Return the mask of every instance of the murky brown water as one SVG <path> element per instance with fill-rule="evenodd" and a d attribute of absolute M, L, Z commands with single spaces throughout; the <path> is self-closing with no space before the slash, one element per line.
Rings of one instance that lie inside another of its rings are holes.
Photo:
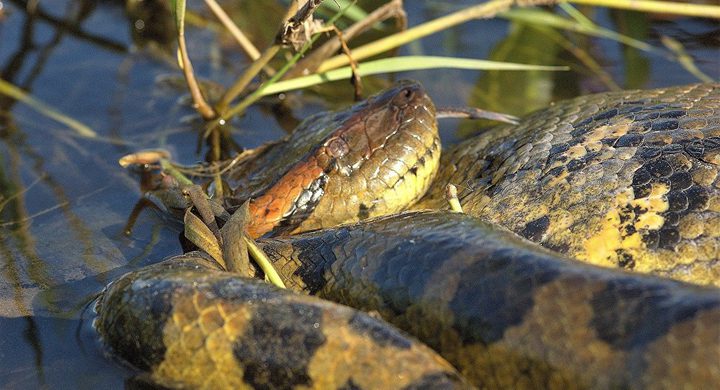
<path fill-rule="evenodd" d="M 32 2 L 4 0 L 0 22 L 0 78 L 23 88 L 53 108 L 90 126 L 98 135 L 88 139 L 23 104 L 0 95 L 0 336 L 0 388 L 122 386 L 134 373 L 104 357 L 84 316 L 88 304 L 106 283 L 122 273 L 180 252 L 177 236 L 181 226 L 153 212 L 143 213 L 132 236 L 122 234 L 123 224 L 140 195 L 135 179 L 116 164 L 118 157 L 137 149 L 161 147 L 171 150 L 176 159 L 189 163 L 202 158 L 195 154 L 196 139 L 185 93 L 166 81 L 180 75 L 174 65 L 174 53 L 166 44 L 172 41 L 172 24 L 164 18 L 130 15 L 121 1 L 48 1 Z M 404 47 L 401 53 L 456 56 L 574 67 L 572 72 L 484 72 L 449 70 L 423 71 L 366 80 L 370 89 L 389 84 L 393 78 L 414 78 L 422 82 L 440 105 L 476 105 L 517 115 L 569 96 L 620 87 L 651 87 L 697 82 L 696 78 L 663 53 L 651 54 L 623 48 L 611 41 L 559 33 L 550 29 L 495 20 L 472 22 Z M 716 79 L 720 78 L 720 25 L 716 22 L 685 19 L 664 20 L 602 10 L 597 12 L 597 20 L 610 29 L 626 31 L 658 48 L 660 36 L 669 35 L 683 43 L 703 72 Z M 353 93 L 347 85 L 319 88 L 320 93 L 293 94 L 287 101 L 292 117 L 279 120 L 272 116 L 272 100 L 252 108 L 237 124 L 236 140 L 248 148 L 283 135 L 283 128 L 310 113 L 349 101 Z M 190 50 L 198 75 L 228 85 L 247 63 L 229 38 L 208 30 L 189 27 Z M 282 7 L 270 2 L 239 2 L 245 8 L 232 10 L 259 45 L 272 39 L 274 23 L 251 23 L 279 13 Z M 462 7 L 456 2 L 408 2 L 409 21 L 412 26 Z M 441 123 L 444 139 L 452 143 L 460 132 L 472 131 L 478 124 L 450 121 Z M 566 49 L 581 50 L 592 60 L 583 64 Z M 588 67 L 597 66 L 601 73 L 589 71 Z"/>

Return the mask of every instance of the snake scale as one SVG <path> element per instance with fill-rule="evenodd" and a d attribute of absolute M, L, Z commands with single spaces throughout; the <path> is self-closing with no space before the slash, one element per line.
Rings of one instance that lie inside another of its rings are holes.
<path fill-rule="evenodd" d="M 111 350 L 164 386 L 286 388 L 647 388 L 703 388 L 720 382 L 720 290 L 665 278 L 717 285 L 720 224 L 717 179 L 720 144 L 720 86 L 706 84 L 653 90 L 604 93 L 565 101 L 525 117 L 518 125 L 503 125 L 468 140 L 443 154 L 438 175 L 433 182 L 439 151 L 433 105 L 419 85 L 405 83 L 342 112 L 311 118 L 288 140 L 313 139 L 321 146 L 306 146 L 295 152 L 269 148 L 243 167 L 234 199 L 253 198 L 252 214 L 265 218 L 255 226 L 255 235 L 280 235 L 365 219 L 409 207 L 398 199 L 416 200 L 430 187 L 417 208 L 445 208 L 439 194 L 446 183 L 458 184 L 465 215 L 442 211 L 407 212 L 340 227 L 281 237 L 261 238 L 259 242 L 291 289 L 317 296 L 291 294 L 220 270 L 207 256 L 194 252 L 128 274 L 110 285 L 98 303 L 97 329 Z M 288 168 L 252 170 L 257 161 L 299 161 Z M 596 266 L 606 265 L 664 276 L 644 275 Z M 369 315 L 319 299 L 324 298 L 375 314 Z M 313 213 L 317 210 L 331 213 L 330 222 Z M 439 353 L 442 358 L 414 340 L 418 338 Z M 565 254 L 592 264 L 585 264 L 566 258 Z M 369 125 L 390 129 L 385 134 Z M 328 201 L 330 193 L 342 201 Z M 413 336 L 408 337 L 385 320 Z"/>

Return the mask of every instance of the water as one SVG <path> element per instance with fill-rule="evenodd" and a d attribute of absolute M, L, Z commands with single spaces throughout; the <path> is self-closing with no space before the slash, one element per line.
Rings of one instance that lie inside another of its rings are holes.
<path fill-rule="evenodd" d="M 140 193 L 135 179 L 115 163 L 120 156 L 142 148 L 165 147 L 180 161 L 187 163 L 203 159 L 195 153 L 196 138 L 185 91 L 159 81 L 180 76 L 174 65 L 174 52 L 163 43 L 172 42 L 172 23 L 129 14 L 124 3 L 112 1 L 59 1 L 32 3 L 1 0 L 3 16 L 0 20 L 0 77 L 29 91 L 33 97 L 92 128 L 99 136 L 88 139 L 25 105 L 0 96 L 0 332 L 0 388 L 63 387 L 82 388 L 131 385 L 132 370 L 106 357 L 91 329 L 89 305 L 105 284 L 124 272 L 180 252 L 177 237 L 182 227 L 155 212 L 144 212 L 131 236 L 125 236 L 122 229 Z M 485 72 L 450 70 L 425 71 L 368 79 L 367 85 L 378 88 L 399 77 L 421 80 L 439 105 L 476 105 L 517 115 L 563 97 L 608 89 L 609 85 L 552 41 L 553 33 L 496 19 L 469 23 L 432 36 L 403 48 L 403 54 L 443 55 L 574 66 L 572 72 Z M 618 86 L 651 87 L 697 82 L 696 78 L 664 55 L 625 50 L 611 41 L 572 36 L 568 40 L 588 53 Z M 621 25 L 643 26 L 636 35 L 659 48 L 662 35 L 669 35 L 682 42 L 703 72 L 716 79 L 720 77 L 719 23 L 687 19 L 634 19 L 626 14 L 598 11 L 597 20 L 616 31 Z M 290 118 L 275 119 L 270 101 L 254 107 L 236 123 L 235 140 L 249 148 L 283 135 L 288 123 L 325 108 L 347 105 L 353 93 L 346 84 L 336 83 L 333 87 L 289 96 Z M 188 27 L 189 46 L 196 70 L 203 77 L 227 85 L 243 69 L 244 59 L 230 39 L 209 31 Z M 273 23 L 252 24 L 269 13 L 277 15 L 282 7 L 269 2 L 242 2 L 245 9 L 235 11 L 257 43 L 268 42 L 274 31 Z M 409 25 L 415 25 L 474 2 L 408 2 Z M 448 121 L 441 123 L 444 140 L 450 142 L 478 127 L 475 123 Z"/>

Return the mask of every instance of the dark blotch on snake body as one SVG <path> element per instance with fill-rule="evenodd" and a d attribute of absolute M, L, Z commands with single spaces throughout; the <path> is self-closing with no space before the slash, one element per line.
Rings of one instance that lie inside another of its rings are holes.
<path fill-rule="evenodd" d="M 540 241 L 547 230 L 550 224 L 550 220 L 548 216 L 543 216 L 526 224 L 525 228 L 520 232 L 522 236 L 532 241 Z"/>
<path fill-rule="evenodd" d="M 505 330 L 522 322 L 526 313 L 535 305 L 534 298 L 537 289 L 543 285 L 552 281 L 558 276 L 558 272 L 537 267 L 532 253 L 503 248 L 487 256 L 485 261 L 474 263 L 464 269 L 459 281 L 455 296 L 448 305 L 454 314 L 454 328 L 459 329 L 465 343 L 480 343 L 488 345 L 503 339 Z M 508 278 L 518 281 L 512 293 L 505 288 Z M 476 303 L 483 299 L 482 306 Z"/>
<path fill-rule="evenodd" d="M 653 131 L 662 131 L 673 130 L 679 128 L 679 122 L 676 120 L 668 120 L 664 121 L 657 121 L 652 124 L 651 129 Z"/>
<path fill-rule="evenodd" d="M 642 134 L 633 133 L 631 134 L 626 134 L 618 138 L 614 145 L 616 147 L 635 147 L 641 145 L 644 138 Z"/>
<path fill-rule="evenodd" d="M 678 299 L 677 294 L 668 289 L 668 284 L 659 284 L 639 283 L 631 277 L 623 279 L 619 278 L 608 282 L 604 289 L 594 295 L 591 301 L 594 313 L 598 313 L 590 323 L 601 339 L 616 348 L 626 350 L 641 348 L 661 337 L 665 336 L 670 328 L 679 323 L 694 316 L 698 311 L 703 311 L 718 305 L 717 301 L 686 300 Z"/>
<path fill-rule="evenodd" d="M 234 356 L 245 368 L 243 379 L 256 389 L 290 388 L 299 385 L 311 385 L 312 381 L 308 371 L 309 365 L 317 349 L 325 343 L 326 339 L 322 331 L 322 314 L 319 309 L 295 304 L 288 304 L 280 306 L 266 307 L 255 312 L 244 335 L 233 347 Z M 303 346 L 302 348 L 287 348 L 286 345 Z"/>

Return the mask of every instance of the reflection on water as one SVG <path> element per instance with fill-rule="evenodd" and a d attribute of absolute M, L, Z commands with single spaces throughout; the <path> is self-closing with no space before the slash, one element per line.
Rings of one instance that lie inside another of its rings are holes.
<path fill-rule="evenodd" d="M 139 194 L 135 180 L 116 165 L 117 157 L 140 148 L 166 147 L 183 163 L 197 160 L 194 137 L 184 91 L 156 81 L 178 76 L 172 44 L 172 24 L 163 8 L 143 9 L 139 1 L 60 1 L 46 2 L 5 0 L 0 26 L 0 77 L 29 92 L 35 98 L 93 128 L 99 137 L 86 138 L 26 106 L 0 94 L 0 330 L 0 387 L 24 388 L 42 385 L 76 387 L 119 386 L 133 373 L 105 357 L 86 320 L 88 305 L 105 284 L 122 273 L 179 252 L 178 225 L 152 212 L 144 213 L 131 237 L 124 236 L 121 230 Z M 564 97 L 622 86 L 657 86 L 694 82 L 694 77 L 664 55 L 624 49 L 612 42 L 515 22 L 494 20 L 474 22 L 436 35 L 403 49 L 406 54 L 450 55 L 552 65 L 568 64 L 572 73 L 435 71 L 414 72 L 402 76 L 421 80 L 441 105 L 471 104 L 494 110 L 519 114 Z M 638 15 L 602 11 L 598 18 L 605 26 L 658 46 L 661 35 L 672 34 L 696 57 L 698 66 L 713 78 L 720 76 L 717 24 L 704 21 L 638 19 Z M 230 40 L 211 29 L 188 29 L 189 47 L 198 74 L 226 85 L 242 69 L 244 58 Z M 300 118 L 325 106 L 344 104 L 335 96 L 330 104 L 305 94 L 306 99 L 279 107 L 253 109 L 237 123 L 236 140 L 249 147 L 282 136 L 284 119 L 274 120 L 271 112 L 289 112 Z M 447 13 L 459 5 L 431 1 L 408 4 L 410 25 Z M 236 2 L 244 6 L 230 12 L 246 26 L 263 19 L 262 13 L 282 8 L 262 2 Z M 274 28 L 267 23 L 251 29 L 251 38 L 261 47 L 272 39 Z M 475 130 L 478 124 L 443 123 L 445 140 L 455 139 L 455 130 Z M 333 87 L 345 99 L 351 98 L 352 90 L 342 83 Z M 369 86 L 388 85 L 390 78 L 367 79 Z M 195 15 L 201 19 L 206 11 L 198 9 Z M 317 89 L 328 94 L 331 87 Z"/>
<path fill-rule="evenodd" d="M 176 95 L 153 97 L 154 89 L 139 90 L 139 85 L 151 85 L 154 77 L 169 70 L 164 63 L 130 53 L 131 43 L 122 5 L 84 1 L 43 3 L 15 1 L 5 3 L 5 18 L 0 24 L 0 77 L 30 92 L 32 96 L 92 127 L 101 135 L 98 139 L 82 138 L 67 128 L 0 94 L 0 221 L 0 329 L 4 330 L 0 348 L 0 387 L 28 388 L 43 385 L 89 387 L 98 384 L 121 384 L 128 373 L 120 366 L 104 358 L 92 334 L 81 330 L 80 314 L 106 283 L 133 264 L 141 264 L 177 251 L 177 227 L 149 213 L 134 237 L 124 237 L 121 230 L 127 215 L 138 195 L 134 180 L 116 167 L 116 157 L 159 135 L 148 136 L 146 130 L 167 129 L 168 123 L 179 123 L 169 116 L 157 114 L 175 108 L 177 117 L 188 113 L 175 107 Z M 81 334 L 92 336 L 81 343 Z"/>

